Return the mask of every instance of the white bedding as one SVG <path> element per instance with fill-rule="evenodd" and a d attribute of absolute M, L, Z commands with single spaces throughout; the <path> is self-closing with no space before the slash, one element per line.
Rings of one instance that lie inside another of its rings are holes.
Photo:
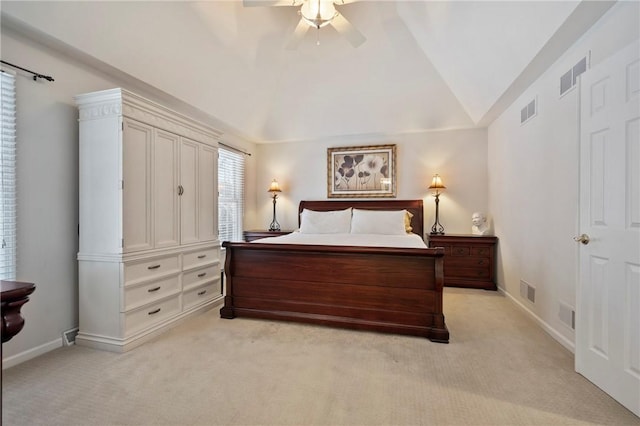
<path fill-rule="evenodd" d="M 354 234 L 350 233 L 328 234 L 309 234 L 296 231 L 282 236 L 264 238 L 252 241 L 252 243 L 279 244 L 300 244 L 323 245 L 356 246 L 379 247 L 414 248 L 428 248 L 423 240 L 416 234 L 393 235 L 379 234 Z"/>

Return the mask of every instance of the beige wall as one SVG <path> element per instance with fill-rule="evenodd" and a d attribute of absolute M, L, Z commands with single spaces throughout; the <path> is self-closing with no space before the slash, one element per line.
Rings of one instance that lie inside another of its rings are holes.
<path fill-rule="evenodd" d="M 256 174 L 256 197 L 257 214 L 255 222 L 247 225 L 260 229 L 267 229 L 272 217 L 272 205 L 267 189 L 273 177 L 278 180 L 283 190 L 277 201 L 277 217 L 283 229 L 297 229 L 297 210 L 299 201 L 305 199 L 318 200 L 327 199 L 327 147 L 397 144 L 397 199 L 423 199 L 425 203 L 425 229 L 429 230 L 434 221 L 435 203 L 427 188 L 434 173 L 440 173 L 448 190 L 440 197 L 440 222 L 444 225 L 446 233 L 469 233 L 471 228 L 470 217 L 475 210 L 487 211 L 487 145 L 485 129 L 429 132 L 389 136 L 369 136 L 347 137 L 301 142 L 258 145 L 258 158 Z"/>
<path fill-rule="evenodd" d="M 561 321 L 559 316 L 560 304 L 566 304 L 575 310 L 578 248 L 572 237 L 578 234 L 578 217 L 579 91 L 577 87 L 563 96 L 559 97 L 559 78 L 571 67 L 591 51 L 592 67 L 639 37 L 638 19 L 640 15 L 638 2 L 619 2 L 530 87 L 489 128 L 488 137 L 489 209 L 494 213 L 495 229 L 500 238 L 498 270 L 499 286 L 525 309 L 548 331 L 568 349 L 573 350 L 574 330 Z M 535 97 L 538 103 L 538 115 L 523 125 L 520 124 L 520 109 Z M 520 296 L 520 279 L 537 288 L 535 304 Z"/>

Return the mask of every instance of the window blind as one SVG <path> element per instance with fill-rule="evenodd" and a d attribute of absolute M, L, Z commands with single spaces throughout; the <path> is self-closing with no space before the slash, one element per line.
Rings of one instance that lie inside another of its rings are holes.
<path fill-rule="evenodd" d="M 12 73 L 2 70 L 0 74 L 0 110 L 1 115 L 0 166 L 0 214 L 2 223 L 1 227 L 0 266 L 0 279 L 11 280 L 16 278 L 16 164 L 16 128 L 15 77 Z"/>
<path fill-rule="evenodd" d="M 219 196 L 218 202 L 219 210 L 218 218 L 219 222 L 219 235 L 220 241 L 242 241 L 243 237 L 242 232 L 244 205 L 244 177 L 245 159 L 243 154 L 221 147 L 219 149 L 218 172 Z"/>

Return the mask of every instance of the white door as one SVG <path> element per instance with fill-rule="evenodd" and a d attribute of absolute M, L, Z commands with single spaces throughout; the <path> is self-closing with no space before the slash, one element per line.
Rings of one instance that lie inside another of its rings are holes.
<path fill-rule="evenodd" d="M 630 410 L 640 417 L 640 58 L 640 43 L 636 42 L 582 75 L 581 83 L 580 140 L 580 233 L 586 236 L 580 245 L 579 280 L 577 292 L 575 369 Z"/>

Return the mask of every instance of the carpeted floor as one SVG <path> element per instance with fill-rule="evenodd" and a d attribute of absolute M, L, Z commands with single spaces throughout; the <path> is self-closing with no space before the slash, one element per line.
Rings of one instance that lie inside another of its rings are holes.
<path fill-rule="evenodd" d="M 574 425 L 579 424 L 640 425 L 639 419 L 573 370 L 573 356 L 498 292 L 446 288 L 444 304 L 447 323 L 452 337 L 449 345 L 433 343 L 426 339 L 267 321 L 242 319 L 220 320 L 217 308 L 182 324 L 153 341 L 122 355 L 74 346 L 62 348 L 3 372 L 3 425 L 218 425 Z"/>

